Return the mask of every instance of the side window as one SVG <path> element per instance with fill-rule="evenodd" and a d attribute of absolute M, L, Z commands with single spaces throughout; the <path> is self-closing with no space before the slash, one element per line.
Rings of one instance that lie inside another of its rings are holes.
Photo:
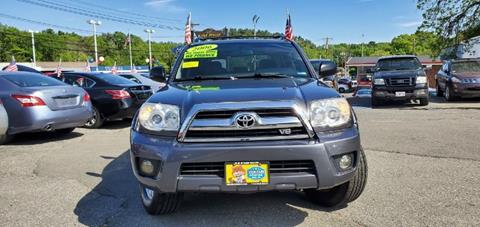
<path fill-rule="evenodd" d="M 76 75 L 67 75 L 65 76 L 64 77 L 64 82 L 73 86 L 75 86 L 85 88 L 90 88 L 94 86 L 96 82 L 88 78 Z"/>
<path fill-rule="evenodd" d="M 443 73 L 444 72 L 448 72 L 449 65 L 448 62 L 445 62 L 442 68 Z"/>

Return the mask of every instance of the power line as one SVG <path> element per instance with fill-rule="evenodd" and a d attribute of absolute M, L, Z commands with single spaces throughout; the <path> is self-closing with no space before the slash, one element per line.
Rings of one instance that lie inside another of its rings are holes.
<path fill-rule="evenodd" d="M 147 15 L 144 15 L 136 12 L 128 11 L 117 9 L 113 9 L 107 6 L 97 4 L 80 0 L 66 0 L 75 3 L 79 6 L 79 4 L 89 6 L 88 8 L 93 9 L 97 9 L 93 7 L 101 8 L 105 10 L 113 12 L 117 14 L 121 14 L 130 16 L 133 15 L 137 17 L 135 18 L 153 19 L 160 20 L 175 22 L 181 22 L 181 20 L 177 19 L 165 18 Z"/>
<path fill-rule="evenodd" d="M 116 22 L 129 24 L 138 25 L 146 27 L 151 27 L 163 29 L 176 30 L 183 30 L 174 26 L 170 26 L 142 21 L 129 19 L 130 18 L 120 17 L 110 15 L 97 11 L 88 10 L 76 7 L 73 7 L 59 3 L 42 0 L 32 1 L 34 0 L 16 0 L 18 1 L 39 6 L 60 11 L 96 18 L 112 21 Z"/>
<path fill-rule="evenodd" d="M 83 33 L 91 33 L 91 31 L 77 28 L 74 28 L 66 26 L 57 25 L 38 21 L 24 18 L 10 15 L 2 13 L 0 13 L 0 17 L 7 18 L 19 21 L 42 25 L 49 27 L 54 27 L 56 28 L 68 30 L 75 31 Z"/>

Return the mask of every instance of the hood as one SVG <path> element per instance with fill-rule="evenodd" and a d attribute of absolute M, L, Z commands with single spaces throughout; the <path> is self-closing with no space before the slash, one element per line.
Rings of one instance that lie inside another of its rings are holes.
<path fill-rule="evenodd" d="M 480 72 L 453 72 L 453 76 L 454 76 L 460 79 L 467 79 L 480 78 Z"/>
<path fill-rule="evenodd" d="M 375 72 L 374 77 L 377 78 L 386 78 L 405 77 L 415 77 L 424 73 L 422 69 L 417 69 L 419 70 L 403 70 L 385 71 L 381 71 Z"/>
<path fill-rule="evenodd" d="M 204 103 L 243 102 L 269 101 L 290 100 L 295 101 L 298 105 L 304 106 L 311 100 L 339 97 L 338 93 L 334 90 L 313 79 L 297 80 L 288 78 L 274 79 L 269 79 L 253 79 L 223 80 L 171 83 L 167 85 L 150 98 L 148 102 L 169 104 L 179 106 L 182 112 L 182 116 L 186 115 L 194 105 Z"/>

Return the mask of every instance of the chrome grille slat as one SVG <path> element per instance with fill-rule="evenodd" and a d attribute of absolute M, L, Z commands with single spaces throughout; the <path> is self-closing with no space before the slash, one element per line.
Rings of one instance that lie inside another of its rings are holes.
<path fill-rule="evenodd" d="M 410 86 L 414 85 L 414 78 L 412 77 L 403 77 L 401 78 L 388 78 L 387 81 L 387 85 L 390 86 Z"/>

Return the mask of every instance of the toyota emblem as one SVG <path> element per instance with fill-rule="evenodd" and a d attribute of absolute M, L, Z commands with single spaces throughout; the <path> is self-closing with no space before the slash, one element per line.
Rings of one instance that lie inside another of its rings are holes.
<path fill-rule="evenodd" d="M 253 127 L 256 123 L 257 122 L 256 115 L 251 113 L 239 113 L 235 118 L 235 122 L 236 126 L 240 128 L 247 129 Z"/>

